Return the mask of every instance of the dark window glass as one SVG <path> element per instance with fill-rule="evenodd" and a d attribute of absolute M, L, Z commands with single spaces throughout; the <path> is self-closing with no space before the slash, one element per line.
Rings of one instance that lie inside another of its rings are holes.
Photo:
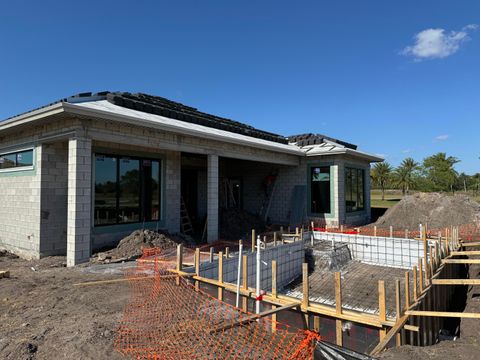
<path fill-rule="evenodd" d="M 331 212 L 331 186 L 330 171 L 330 167 L 327 166 L 323 167 L 312 167 L 311 170 L 310 184 L 311 194 L 311 213 L 315 213 L 322 214 Z"/>
<path fill-rule="evenodd" d="M 95 162 L 95 225 L 113 224 L 117 223 L 117 158 L 108 156 L 98 155 L 97 154 Z"/>
<path fill-rule="evenodd" d="M 24 150 L 26 151 L 16 152 L 13 153 L 0 155 L 0 169 L 7 169 L 11 168 L 20 167 L 33 166 L 33 150 Z"/>
<path fill-rule="evenodd" d="M 17 154 L 17 167 L 26 166 L 32 166 L 33 164 L 33 150 L 29 150 L 25 151 L 19 152 Z"/>
<path fill-rule="evenodd" d="M 160 163 L 157 161 L 152 161 L 151 190 L 151 220 L 160 220 L 160 203 L 161 205 L 160 198 L 161 194 L 160 193 Z"/>
<path fill-rule="evenodd" d="M 119 167 L 119 223 L 140 222 L 140 161 L 136 159 L 120 158 Z"/>
<path fill-rule="evenodd" d="M 345 183 L 346 212 L 353 212 L 365 209 L 364 208 L 364 190 L 365 192 L 364 185 L 365 171 L 362 169 L 346 168 L 345 175 L 346 176 Z"/>

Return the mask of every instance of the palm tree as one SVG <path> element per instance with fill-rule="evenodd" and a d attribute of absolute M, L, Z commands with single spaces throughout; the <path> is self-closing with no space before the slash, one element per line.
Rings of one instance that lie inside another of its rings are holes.
<path fill-rule="evenodd" d="M 393 168 L 391 166 L 388 162 L 382 162 L 374 165 L 372 172 L 372 178 L 374 182 L 375 183 L 380 186 L 380 187 L 382 191 L 382 201 L 386 200 L 385 199 L 385 189 L 391 178 Z"/>
<path fill-rule="evenodd" d="M 397 183 L 402 189 L 402 195 L 408 194 L 410 189 L 414 184 L 414 180 L 413 176 L 416 170 L 418 170 L 419 164 L 412 158 L 407 158 L 402 161 L 399 167 L 395 170 L 395 174 L 397 179 Z"/>

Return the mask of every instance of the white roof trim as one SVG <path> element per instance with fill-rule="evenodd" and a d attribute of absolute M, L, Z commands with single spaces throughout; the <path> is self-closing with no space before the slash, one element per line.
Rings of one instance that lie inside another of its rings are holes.
<path fill-rule="evenodd" d="M 304 155 L 304 152 L 295 145 L 283 144 L 247 136 L 201 125 L 189 123 L 153 114 L 143 112 L 122 107 L 111 103 L 106 100 L 99 100 L 74 104 L 64 103 L 64 107 L 67 112 L 76 114 L 94 116 L 127 123 L 134 125 L 143 125 L 167 131 L 220 141 L 244 145 L 284 153 L 295 155 Z"/>
<path fill-rule="evenodd" d="M 321 144 L 309 145 L 302 147 L 302 151 L 303 150 L 307 157 L 319 156 L 342 155 L 348 155 L 370 161 L 371 162 L 381 162 L 385 160 L 381 157 L 363 152 L 358 150 L 354 150 L 338 144 L 331 142 L 326 142 Z"/>
<path fill-rule="evenodd" d="M 39 109 L 28 112 L 0 122 L 0 131 L 16 126 L 35 121 L 35 120 L 60 113 L 64 111 L 63 104 L 59 102 Z"/>

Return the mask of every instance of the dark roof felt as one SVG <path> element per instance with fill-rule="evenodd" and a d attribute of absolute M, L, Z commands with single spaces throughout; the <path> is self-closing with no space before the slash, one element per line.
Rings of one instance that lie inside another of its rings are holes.
<path fill-rule="evenodd" d="M 302 134 L 289 136 L 288 139 L 289 143 L 294 143 L 298 146 L 303 147 L 303 146 L 320 144 L 326 141 L 330 141 L 344 146 L 351 149 L 356 150 L 358 146 L 347 142 L 330 137 L 320 134 L 314 134 L 310 133 L 308 134 Z"/>

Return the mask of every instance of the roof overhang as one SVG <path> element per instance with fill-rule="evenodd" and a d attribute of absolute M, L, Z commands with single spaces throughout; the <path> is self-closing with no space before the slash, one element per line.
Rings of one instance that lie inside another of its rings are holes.
<path fill-rule="evenodd" d="M 328 144 L 322 144 L 321 146 L 317 145 L 303 147 L 304 152 L 307 157 L 329 156 L 338 155 L 346 155 L 350 156 L 370 162 L 381 162 L 385 160 L 382 157 L 363 152 L 358 150 L 354 150 L 349 148 Z"/>
<path fill-rule="evenodd" d="M 31 124 L 56 114 L 63 113 L 104 119 L 137 126 L 145 126 L 154 129 L 223 142 L 243 145 L 270 151 L 299 156 L 304 156 L 304 152 L 296 146 L 288 144 L 283 144 L 229 132 L 224 130 L 216 129 L 201 125 L 188 123 L 158 115 L 146 113 L 139 111 L 126 108 L 113 104 L 105 100 L 73 103 L 60 102 L 11 118 L 0 123 L 0 132 L 17 126 Z"/>

